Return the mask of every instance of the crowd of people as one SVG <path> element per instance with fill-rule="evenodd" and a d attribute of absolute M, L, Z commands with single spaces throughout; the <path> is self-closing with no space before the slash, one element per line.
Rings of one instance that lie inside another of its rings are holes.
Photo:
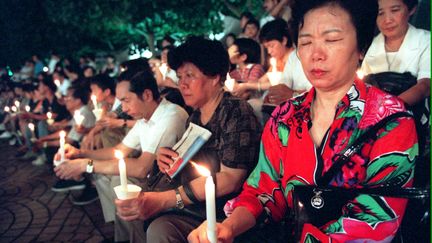
<path fill-rule="evenodd" d="M 413 117 L 401 117 L 393 120 L 372 139 L 364 142 L 361 148 L 335 175 L 328 185 L 341 188 L 408 187 L 415 185 L 429 186 L 430 180 L 417 178 L 415 166 L 428 167 L 428 160 L 429 124 L 430 74 L 430 32 L 413 27 L 409 22 L 417 7 L 417 0 L 301 0 L 265 0 L 262 4 L 269 15 L 258 20 L 249 12 L 242 13 L 240 21 L 242 34 L 228 34 L 222 42 L 192 35 L 176 47 L 171 37 L 164 40 L 159 57 L 134 59 L 118 64 L 114 56 L 107 56 L 105 65 L 98 67 L 92 55 L 82 56 L 79 61 L 53 53 L 46 64 L 36 54 L 13 76 L 6 70 L 2 75 L 0 104 L 1 138 L 18 147 L 16 156 L 37 166 L 51 164 L 58 181 L 50 188 L 58 194 L 81 189 L 79 196 L 69 198 L 76 205 L 85 205 L 99 200 L 105 221 L 114 222 L 115 242 L 209 242 L 206 219 L 205 190 L 206 177 L 198 174 L 189 162 L 174 179 L 165 174 L 180 155 L 173 148 L 191 122 L 206 129 L 213 134 L 192 159 L 210 170 L 215 182 L 217 229 L 218 242 L 253 242 L 278 242 L 278 231 L 261 239 L 260 232 L 273 223 L 287 220 L 293 205 L 291 191 L 297 185 L 314 185 L 346 149 L 371 127 L 388 116 L 420 106 L 422 112 Z M 349 241 L 390 242 L 397 236 L 407 205 L 407 199 L 361 195 L 349 201 L 339 212 L 339 218 L 322 226 L 306 225 L 300 238 L 306 242 L 345 242 Z M 416 83 L 399 94 L 390 94 L 366 82 L 362 76 L 384 72 L 411 73 Z M 140 186 L 143 190 L 136 198 L 119 200 L 113 188 L 120 184 L 118 151 L 123 154 L 129 183 Z"/>

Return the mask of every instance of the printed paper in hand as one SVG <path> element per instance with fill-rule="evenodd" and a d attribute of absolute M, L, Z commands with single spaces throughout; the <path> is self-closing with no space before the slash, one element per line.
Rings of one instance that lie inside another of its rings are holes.
<path fill-rule="evenodd" d="M 182 170 L 187 163 L 199 150 L 206 142 L 210 138 L 212 134 L 211 132 L 204 128 L 192 123 L 190 123 L 189 127 L 185 132 L 182 137 L 178 142 L 178 143 L 174 145 L 173 150 L 179 154 L 179 157 L 175 158 L 174 162 L 168 170 L 166 170 L 167 175 L 173 178 Z"/>

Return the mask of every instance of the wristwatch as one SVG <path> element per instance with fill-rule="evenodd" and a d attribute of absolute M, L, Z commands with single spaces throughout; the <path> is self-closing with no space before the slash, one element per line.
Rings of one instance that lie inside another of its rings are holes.
<path fill-rule="evenodd" d="M 176 198 L 176 208 L 181 209 L 185 208 L 184 207 L 184 203 L 181 197 L 181 195 L 178 188 L 175 188 Z"/>
<path fill-rule="evenodd" d="M 91 159 L 90 159 L 87 164 L 86 168 L 86 172 L 89 173 L 93 173 L 94 168 L 93 164 L 93 160 Z"/>

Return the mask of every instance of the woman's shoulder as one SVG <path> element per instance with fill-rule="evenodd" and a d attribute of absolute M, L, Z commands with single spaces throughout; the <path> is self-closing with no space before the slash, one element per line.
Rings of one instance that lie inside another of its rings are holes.
<path fill-rule="evenodd" d="M 373 86 L 367 85 L 367 94 L 365 100 L 365 106 L 363 115 L 359 125 L 359 127 L 367 127 L 376 123 L 386 117 L 392 114 L 399 112 L 405 112 L 406 110 L 405 106 L 403 101 L 396 96 L 392 95 L 381 90 Z"/>

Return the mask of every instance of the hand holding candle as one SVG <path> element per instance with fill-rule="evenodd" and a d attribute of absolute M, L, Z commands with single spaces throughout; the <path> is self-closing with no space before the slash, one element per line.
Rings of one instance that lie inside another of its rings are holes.
<path fill-rule="evenodd" d="M 206 206 L 207 228 L 207 236 L 210 243 L 216 243 L 217 241 L 216 224 L 216 220 L 215 197 L 215 185 L 213 181 L 213 177 L 211 175 L 209 170 L 202 166 L 195 163 L 191 161 L 191 162 L 201 175 L 206 176 L 205 190 Z"/>
<path fill-rule="evenodd" d="M 168 70 L 168 67 L 166 63 L 162 63 L 160 67 L 159 68 L 160 71 L 162 75 L 162 79 L 164 80 L 166 79 L 166 75 Z"/>

